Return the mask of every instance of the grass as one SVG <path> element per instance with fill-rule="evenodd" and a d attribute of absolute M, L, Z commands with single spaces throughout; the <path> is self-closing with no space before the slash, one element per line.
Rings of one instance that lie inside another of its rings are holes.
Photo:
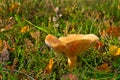
<path fill-rule="evenodd" d="M 79 79 L 79 80 L 86 79 L 107 80 L 111 79 L 116 80 L 120 79 L 120 64 L 119 66 L 120 61 L 119 57 L 114 57 L 109 54 L 109 47 L 110 45 L 114 45 L 119 46 L 120 44 L 118 38 L 117 38 L 113 36 L 108 36 L 107 38 L 103 38 L 100 32 L 112 26 L 119 26 L 120 24 L 119 17 L 120 19 L 120 1 L 118 0 L 99 0 L 101 1 L 95 0 L 68 0 L 70 1 L 62 0 L 8 0 L 10 1 L 5 0 L 1 0 L 0 3 L 0 40 L 7 42 L 10 46 L 10 47 L 12 47 L 7 49 L 10 55 L 10 59 L 4 63 L 4 65 L 1 64 L 0 69 L 0 77 L 1 75 L 3 80 L 9 79 L 10 80 L 22 80 L 26 79 L 30 80 L 34 79 L 39 80 L 59 80 L 62 75 L 71 73 L 76 75 Z M 84 52 L 78 56 L 77 65 L 75 69 L 71 72 L 69 70 L 67 65 L 67 61 L 66 57 L 62 56 L 56 56 L 57 53 L 56 53 L 45 45 L 44 40 L 47 34 L 49 34 L 49 33 L 54 35 L 58 37 L 61 36 L 74 33 L 84 34 L 88 34 L 91 33 L 95 34 L 99 37 L 102 42 L 106 44 L 104 52 L 99 52 L 99 51 L 92 48 Z M 44 75 L 43 71 L 46 66 L 51 58 L 54 58 L 55 62 L 55 63 L 52 70 L 50 74 Z M 110 71 L 100 71 L 95 68 L 106 62 L 111 66 Z M 28 26 L 25 32 L 21 32 L 21 29 L 26 26 Z M 2 47 L 0 45 L 0 51 L 2 51 L 4 45 L 4 43 Z M 15 64 L 15 68 L 10 68 Z M 58 12 L 56 7 L 57 7 L 59 8 Z M 10 49 L 14 47 L 14 50 Z M 38 32 L 39 34 L 36 33 Z M 15 63 L 16 60 L 16 65 Z"/>

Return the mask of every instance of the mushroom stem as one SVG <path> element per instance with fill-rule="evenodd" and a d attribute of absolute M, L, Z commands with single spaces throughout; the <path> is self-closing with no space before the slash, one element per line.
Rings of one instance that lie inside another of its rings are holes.
<path fill-rule="evenodd" d="M 78 56 L 73 56 L 75 57 L 68 57 L 68 64 L 71 71 L 76 65 L 77 57 Z"/>

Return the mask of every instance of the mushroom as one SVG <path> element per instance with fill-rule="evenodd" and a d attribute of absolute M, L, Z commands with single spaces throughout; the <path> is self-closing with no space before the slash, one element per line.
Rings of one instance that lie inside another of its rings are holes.
<path fill-rule="evenodd" d="M 92 34 L 70 34 L 65 37 L 61 36 L 63 37 L 58 38 L 50 34 L 48 34 L 45 39 L 45 41 L 46 45 L 47 45 L 53 49 L 57 52 L 60 53 L 64 53 L 65 55 L 68 59 L 68 64 L 71 70 L 76 64 L 77 56 L 80 52 L 81 53 L 89 48 L 93 45 L 98 42 L 99 39 L 96 35 Z"/>

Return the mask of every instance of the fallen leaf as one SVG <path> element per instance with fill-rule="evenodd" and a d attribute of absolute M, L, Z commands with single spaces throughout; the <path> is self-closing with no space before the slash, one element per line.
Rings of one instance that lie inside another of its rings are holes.
<path fill-rule="evenodd" d="M 26 26 L 24 26 L 20 31 L 21 33 L 25 33 L 29 31 L 30 29 L 28 25 Z"/>
<path fill-rule="evenodd" d="M 24 39 L 26 48 L 25 51 L 25 53 L 27 53 L 31 52 L 36 53 L 36 49 L 34 45 L 30 39 L 26 38 Z"/>
<path fill-rule="evenodd" d="M 118 46 L 112 45 L 109 47 L 109 52 L 112 54 L 110 55 L 114 55 L 114 52 L 115 54 L 118 48 Z"/>
<path fill-rule="evenodd" d="M 108 27 L 108 28 L 104 30 L 104 28 L 100 33 L 100 35 L 104 38 L 107 36 L 120 37 L 120 27 L 112 26 L 110 27 Z"/>
<path fill-rule="evenodd" d="M 114 21 L 111 20 L 104 20 L 104 24 L 106 27 L 110 27 L 112 22 Z"/>
<path fill-rule="evenodd" d="M 77 76 L 72 74 L 64 74 L 66 75 L 62 75 L 61 80 L 78 80 Z"/>
<path fill-rule="evenodd" d="M 0 6 L 0 12 L 4 11 L 3 10 Z"/>
<path fill-rule="evenodd" d="M 9 53 L 7 49 L 3 49 L 1 55 L 2 61 L 5 62 L 9 60 Z"/>
<path fill-rule="evenodd" d="M 35 31 L 37 32 L 30 32 L 31 37 L 37 40 L 39 39 L 40 35 L 40 31 Z"/>
<path fill-rule="evenodd" d="M 104 52 L 105 50 L 105 44 L 103 42 L 99 41 L 98 41 L 95 46 L 95 50 L 96 49 L 100 52 Z"/>
<path fill-rule="evenodd" d="M 4 49 L 11 49 L 11 46 L 6 42 L 8 41 L 3 40 Z"/>
<path fill-rule="evenodd" d="M 2 74 L 0 72 L 0 80 L 4 80 L 2 78 Z"/>
<path fill-rule="evenodd" d="M 33 45 L 32 41 L 27 38 L 25 40 L 24 38 L 25 44 L 25 46 L 26 44 L 28 49 L 34 48 L 34 43 Z"/>
<path fill-rule="evenodd" d="M 112 27 L 109 27 L 106 31 L 107 34 L 110 35 L 117 37 L 120 36 L 120 27 L 110 26 Z"/>
<path fill-rule="evenodd" d="M 5 30 L 3 27 L 0 31 L 0 32 L 4 32 Z"/>
<path fill-rule="evenodd" d="M 15 9 L 17 9 L 19 5 L 19 3 L 13 3 L 9 9 L 12 13 Z"/>
<path fill-rule="evenodd" d="M 100 35 L 104 38 L 107 36 L 106 32 L 107 31 L 103 29 L 103 30 L 100 31 Z"/>
<path fill-rule="evenodd" d="M 15 69 L 16 69 L 18 62 L 18 60 L 16 59 L 13 60 L 12 68 Z"/>
<path fill-rule="evenodd" d="M 118 46 L 114 45 L 112 45 L 109 47 L 109 51 L 113 52 L 117 50 Z"/>
<path fill-rule="evenodd" d="M 5 68 L 11 71 L 9 72 L 12 74 L 14 74 L 14 70 L 15 70 L 12 66 L 8 65 L 6 65 Z"/>
<path fill-rule="evenodd" d="M 3 64 L 2 58 L 0 56 L 0 64 Z"/>
<path fill-rule="evenodd" d="M 14 21 L 13 23 L 11 23 L 5 26 L 5 31 L 8 30 L 10 30 L 13 26 L 15 23 Z"/>
<path fill-rule="evenodd" d="M 118 48 L 113 54 L 113 56 L 120 56 L 120 48 Z"/>
<path fill-rule="evenodd" d="M 8 42 L 4 40 L 3 41 L 3 47 L 4 49 L 8 49 L 12 51 L 14 51 L 16 49 L 12 47 L 8 44 Z"/>
<path fill-rule="evenodd" d="M 44 70 L 44 73 L 50 73 L 53 67 L 54 62 L 52 57 L 49 61 L 49 62 Z"/>
<path fill-rule="evenodd" d="M 10 17 L 6 19 L 7 24 L 8 23 L 12 23 L 10 22 L 15 23 L 14 19 L 12 18 L 14 17 Z"/>
<path fill-rule="evenodd" d="M 0 52 L 3 48 L 3 42 L 0 38 Z"/>
<path fill-rule="evenodd" d="M 10 70 L 11 73 L 14 74 L 14 69 L 15 71 L 18 63 L 18 60 L 16 59 L 14 59 L 12 65 L 6 65 L 5 68 Z"/>
<path fill-rule="evenodd" d="M 119 35 L 118 40 L 120 40 L 120 36 Z"/>
<path fill-rule="evenodd" d="M 109 67 L 108 63 L 104 63 L 97 67 L 98 70 L 103 71 L 108 71 L 106 72 L 110 71 L 110 65 Z"/>
<path fill-rule="evenodd" d="M 7 49 L 11 48 L 9 44 L 4 40 L 3 41 L 3 48 L 0 55 L 1 60 L 0 61 L 1 62 L 3 63 L 9 60 L 9 55 L 10 55 Z"/>

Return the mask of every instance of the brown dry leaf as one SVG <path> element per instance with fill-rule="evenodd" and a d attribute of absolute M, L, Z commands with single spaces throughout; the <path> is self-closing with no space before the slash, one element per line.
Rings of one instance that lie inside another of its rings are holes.
<path fill-rule="evenodd" d="M 11 23 L 5 26 L 5 31 L 8 30 L 10 30 L 13 26 L 15 23 L 14 21 L 13 23 Z"/>
<path fill-rule="evenodd" d="M 110 69 L 111 67 L 107 64 L 109 63 L 104 63 L 102 64 L 96 68 L 100 71 L 108 71 L 106 72 L 110 71 Z"/>
<path fill-rule="evenodd" d="M 7 49 L 10 49 L 11 48 L 9 44 L 4 40 L 3 41 L 3 48 L 0 55 L 1 60 L 0 61 L 3 63 L 9 60 L 9 56 L 10 54 Z"/>
<path fill-rule="evenodd" d="M 14 74 L 14 70 L 15 70 L 12 66 L 8 65 L 6 65 L 5 68 L 11 71 L 9 72 L 13 74 Z"/>
<path fill-rule="evenodd" d="M 21 28 L 20 32 L 23 33 L 25 33 L 29 31 L 30 29 L 28 25 L 24 26 L 23 28 Z"/>
<path fill-rule="evenodd" d="M 2 61 L 4 62 L 9 60 L 9 55 L 10 55 L 7 49 L 3 49 L 1 55 Z"/>
<path fill-rule="evenodd" d="M 44 70 L 44 73 L 50 73 L 53 67 L 54 63 L 53 59 L 52 57 L 49 61 L 49 62 Z"/>
<path fill-rule="evenodd" d="M 105 38 L 107 35 L 115 37 L 120 37 L 120 27 L 112 26 L 110 28 L 109 26 L 106 30 L 102 30 L 100 33 L 101 36 Z"/>
<path fill-rule="evenodd" d="M 104 19 L 104 25 L 108 27 L 110 27 L 112 22 L 114 22 L 112 20 L 108 20 Z"/>
<path fill-rule="evenodd" d="M 107 36 L 106 31 L 107 30 L 102 29 L 104 30 L 100 31 L 100 35 L 104 38 Z"/>
<path fill-rule="evenodd" d="M 30 32 L 31 37 L 37 40 L 39 39 L 40 35 L 40 31 L 35 31 L 37 32 Z"/>
<path fill-rule="evenodd" d="M 3 42 L 0 38 L 0 52 L 3 48 Z"/>
<path fill-rule="evenodd" d="M 4 49 L 12 49 L 11 46 L 6 42 L 8 41 L 3 40 Z"/>
<path fill-rule="evenodd" d="M 78 80 L 77 76 L 72 74 L 64 74 L 66 75 L 62 75 L 61 80 Z"/>
<path fill-rule="evenodd" d="M 0 80 L 4 80 L 2 78 L 2 74 L 0 72 Z"/>
<path fill-rule="evenodd" d="M 27 37 L 25 40 L 24 38 L 25 44 L 26 44 L 28 49 L 35 47 L 34 46 L 34 45 L 31 40 L 30 41 Z"/>
<path fill-rule="evenodd" d="M 99 52 L 103 52 L 105 49 L 105 44 L 103 42 L 99 41 L 98 41 L 95 46 L 95 50 L 96 48 Z"/>
<path fill-rule="evenodd" d="M 120 27 L 110 26 L 112 27 L 109 27 L 106 31 L 107 34 L 113 36 L 117 37 L 120 36 Z"/>
<path fill-rule="evenodd" d="M 13 60 L 12 68 L 15 69 L 16 69 L 18 62 L 18 60 L 16 59 Z"/>
<path fill-rule="evenodd" d="M 0 56 L 0 64 L 3 64 L 2 58 Z"/>
<path fill-rule="evenodd" d="M 6 19 L 6 22 L 9 23 L 15 23 L 14 18 L 12 17 L 10 17 Z"/>
<path fill-rule="evenodd" d="M 19 3 L 13 3 L 9 9 L 12 13 L 15 9 L 17 9 L 19 5 Z"/>
<path fill-rule="evenodd" d="M 4 49 L 8 49 L 12 51 L 14 51 L 16 49 L 12 47 L 6 42 L 8 41 L 3 40 L 3 43 L 4 47 L 3 45 Z"/>
<path fill-rule="evenodd" d="M 36 53 L 36 50 L 34 45 L 31 40 L 30 41 L 27 37 L 25 40 L 24 38 L 26 48 L 25 51 L 27 53 L 29 53 L 31 51 L 35 53 Z"/>
<path fill-rule="evenodd" d="M 11 73 L 14 74 L 14 69 L 15 71 L 18 63 L 18 61 L 19 60 L 15 59 L 14 58 L 13 63 L 12 65 L 6 65 L 5 68 L 10 70 Z"/>
<path fill-rule="evenodd" d="M 0 12 L 4 11 L 3 10 L 0 6 Z"/>
<path fill-rule="evenodd" d="M 10 54 L 7 49 L 3 49 L 1 52 L 0 57 L 0 64 L 5 65 L 5 61 L 6 62 L 9 60 L 9 56 Z"/>

